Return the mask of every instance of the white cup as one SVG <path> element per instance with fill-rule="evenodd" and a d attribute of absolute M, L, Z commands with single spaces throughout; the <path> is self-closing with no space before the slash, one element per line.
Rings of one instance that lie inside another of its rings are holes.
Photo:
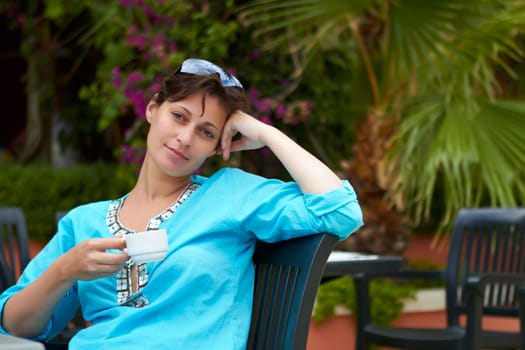
<path fill-rule="evenodd" d="M 157 230 L 151 230 L 130 234 L 123 235 L 126 242 L 126 249 L 128 254 L 133 261 L 138 264 L 141 263 L 156 261 L 163 259 L 167 253 L 168 245 L 167 233 L 165 229 L 161 229 Z"/>

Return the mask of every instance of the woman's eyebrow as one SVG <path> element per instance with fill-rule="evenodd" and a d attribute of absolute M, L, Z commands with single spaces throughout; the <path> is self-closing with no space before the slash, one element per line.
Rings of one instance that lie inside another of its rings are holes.
<path fill-rule="evenodd" d="M 192 117 L 193 115 L 194 114 L 190 111 L 192 110 L 190 110 L 183 105 L 179 104 L 176 104 L 176 106 L 177 106 L 185 111 L 185 113 Z"/>
<path fill-rule="evenodd" d="M 207 121 L 203 123 L 205 126 L 209 126 L 216 129 L 218 132 L 219 130 L 219 128 L 214 124 L 211 122 Z"/>
<path fill-rule="evenodd" d="M 190 109 L 181 104 L 175 103 L 176 106 L 184 110 L 187 115 L 192 118 L 193 116 L 193 114 Z M 218 131 L 220 131 L 219 127 L 216 126 L 216 125 L 209 121 L 205 121 L 204 123 L 203 121 L 203 125 L 211 127 L 217 130 Z"/>

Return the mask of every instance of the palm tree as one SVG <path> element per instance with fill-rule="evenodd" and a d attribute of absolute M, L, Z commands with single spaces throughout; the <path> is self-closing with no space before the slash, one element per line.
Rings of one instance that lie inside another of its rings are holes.
<path fill-rule="evenodd" d="M 264 39 L 267 49 L 286 48 L 297 64 L 296 79 L 300 80 L 308 71 L 310 64 L 337 48 L 347 59 L 346 68 L 359 72 L 350 83 L 362 89 L 367 87 L 369 99 L 362 99 L 367 116 L 359 128 L 351 159 L 341 165 L 356 186 L 364 211 L 366 226 L 348 242 L 350 248 L 366 251 L 398 253 L 403 250 L 407 232 L 403 214 L 414 224 L 437 220 L 440 232 L 446 232 L 460 207 L 523 205 L 525 196 L 525 105 L 518 79 L 523 53 L 523 25 L 525 18 L 525 3 L 520 0 L 358 0 L 257 0 L 246 3 L 240 10 L 240 21 L 255 28 L 255 36 Z"/>

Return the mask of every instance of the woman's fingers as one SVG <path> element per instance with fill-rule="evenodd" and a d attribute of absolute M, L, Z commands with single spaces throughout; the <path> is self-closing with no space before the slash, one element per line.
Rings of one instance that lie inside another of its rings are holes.
<path fill-rule="evenodd" d="M 225 160 L 227 160 L 232 152 L 257 149 L 264 146 L 264 142 L 262 141 L 261 134 L 267 125 L 253 117 L 241 111 L 237 111 L 229 118 L 224 127 L 221 139 L 221 152 Z M 237 134 L 240 134 L 240 138 L 234 139 Z"/>
<path fill-rule="evenodd" d="M 73 278 L 79 280 L 88 280 L 107 276 L 115 273 L 120 270 L 129 257 L 126 253 L 120 251 L 125 248 L 125 242 L 122 238 L 115 237 L 111 238 L 104 238 L 90 239 L 82 242 L 76 246 L 68 253 L 69 259 L 68 267 Z"/>

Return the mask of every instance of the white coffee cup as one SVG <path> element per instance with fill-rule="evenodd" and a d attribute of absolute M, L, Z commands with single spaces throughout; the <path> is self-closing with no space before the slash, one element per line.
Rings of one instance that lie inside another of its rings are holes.
<path fill-rule="evenodd" d="M 151 230 L 124 235 L 124 238 L 126 242 L 126 250 L 131 259 L 136 263 L 142 263 L 156 261 L 163 259 L 167 253 L 168 245 L 167 233 L 165 229 L 159 229 L 157 230 Z"/>

